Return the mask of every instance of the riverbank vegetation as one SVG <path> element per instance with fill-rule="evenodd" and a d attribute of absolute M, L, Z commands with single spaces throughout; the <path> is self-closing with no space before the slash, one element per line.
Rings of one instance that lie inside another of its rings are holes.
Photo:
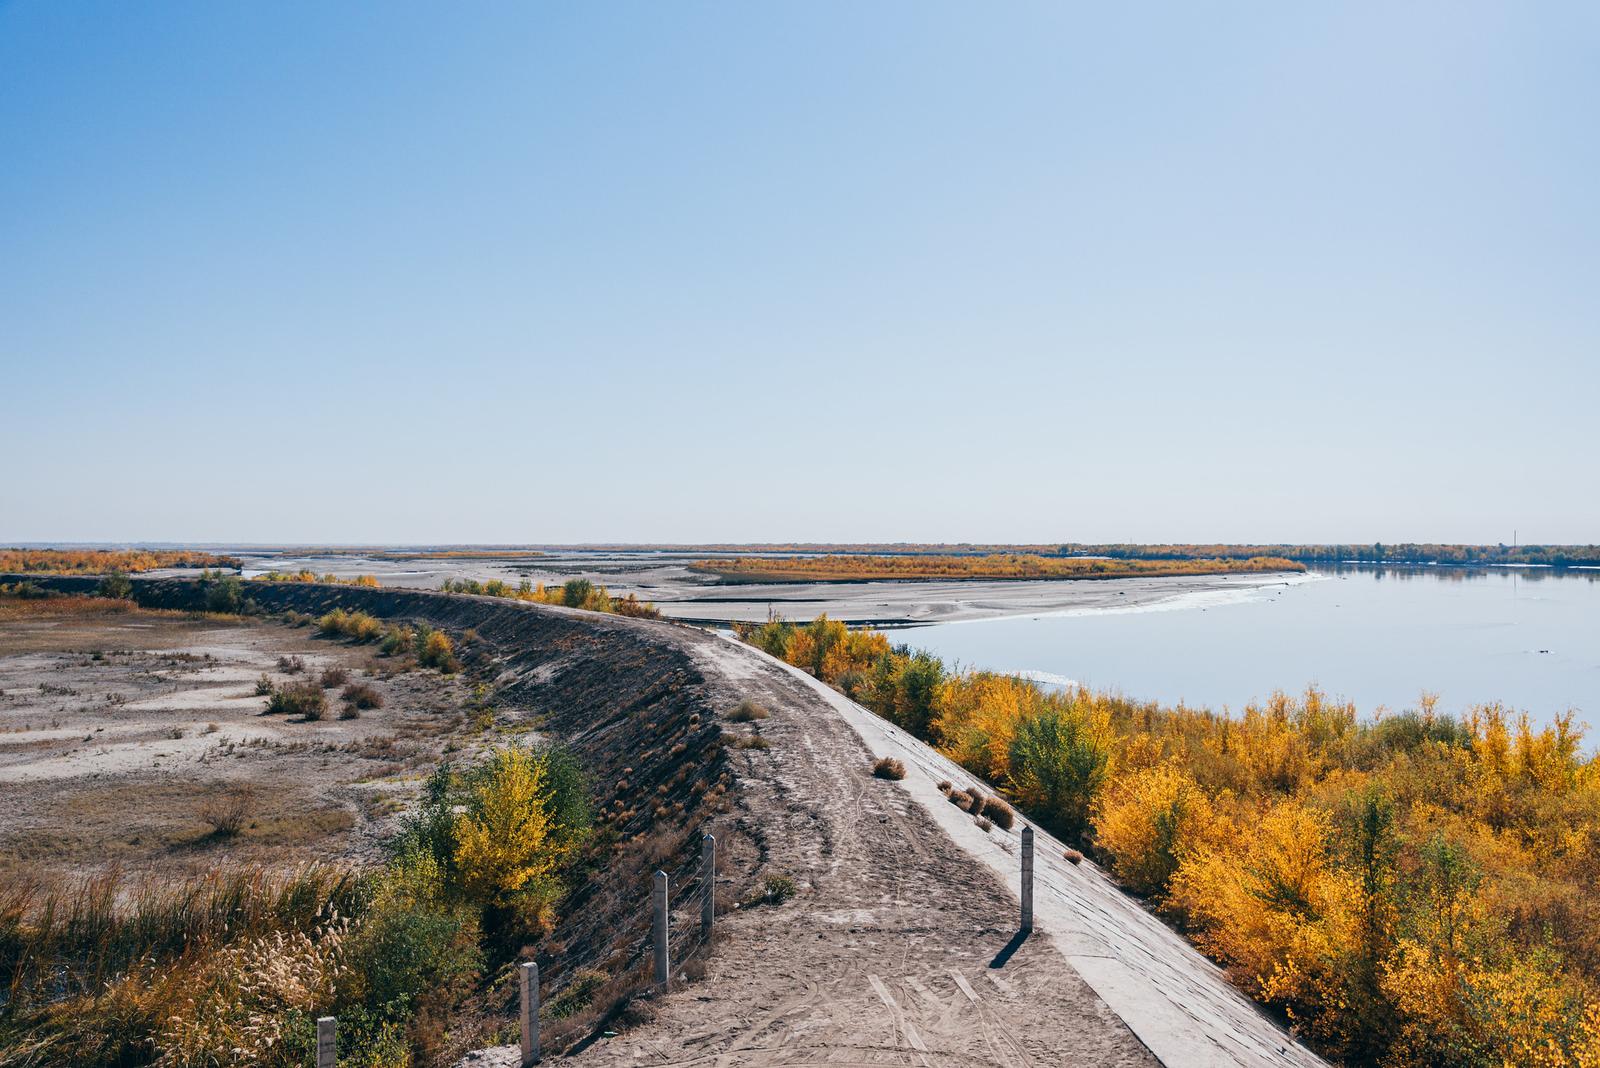
<path fill-rule="evenodd" d="M 1284 558 L 1254 557 L 1246 559 L 1120 560 L 1012 554 L 974 556 L 938 556 L 906 555 L 888 556 L 840 555 L 817 557 L 743 557 L 702 560 L 691 565 L 692 570 L 714 574 L 726 581 L 751 582 L 790 582 L 949 579 L 1097 579 L 1294 571 L 1305 571 L 1304 565 Z"/>
<path fill-rule="evenodd" d="M 698 544 L 577 545 L 570 549 L 672 552 L 740 556 L 779 554 L 897 556 L 963 556 L 1030 555 L 1053 557 L 1100 556 L 1118 559 L 1179 560 L 1218 559 L 1242 560 L 1257 556 L 1280 557 L 1305 563 L 1351 563 L 1439 564 L 1453 566 L 1533 565 L 1561 567 L 1600 564 L 1600 545 L 1482 545 L 1430 543 L 1262 544 L 1143 544 L 1047 543 L 1025 544 L 979 543 L 708 543 Z"/>
<path fill-rule="evenodd" d="M 241 562 L 237 558 L 194 551 L 6 549 L 0 551 L 0 573 L 101 574 L 113 571 L 131 573 L 170 568 L 238 568 Z"/>
<path fill-rule="evenodd" d="M 324 636 L 345 637 L 359 643 L 376 642 L 384 656 L 412 656 L 420 666 L 434 668 L 445 674 L 455 673 L 461 668 L 453 641 L 447 633 L 423 623 L 409 624 L 387 624 L 366 612 L 335 608 L 315 620 L 318 630 Z"/>
<path fill-rule="evenodd" d="M 622 597 L 613 596 L 605 587 L 583 578 L 574 578 L 559 586 L 537 585 L 525 580 L 515 586 L 501 580 L 480 581 L 468 579 L 447 579 L 440 585 L 443 592 L 507 598 L 641 618 L 658 619 L 661 613 L 653 604 L 639 600 L 632 592 Z"/>
<path fill-rule="evenodd" d="M 362 575 L 343 577 L 330 573 L 319 575 L 307 568 L 294 572 L 271 571 L 252 577 L 251 581 L 270 582 L 296 582 L 329 584 L 365 588 L 379 588 L 380 584 L 374 575 Z"/>
<path fill-rule="evenodd" d="M 1068 544 L 1057 547 L 1057 553 L 1102 556 L 1119 560 L 1242 559 L 1259 556 L 1283 557 L 1307 563 L 1363 563 L 1428 564 L 1468 567 L 1501 566 L 1543 566 L 1562 567 L 1600 564 L 1600 546 L 1560 545 L 1505 546 L 1423 543 L 1298 545 L 1282 544 L 1242 545 L 1210 544 L 1141 545 L 1129 544 L 1088 545 Z"/>
<path fill-rule="evenodd" d="M 820 616 L 811 624 L 736 625 L 744 640 L 813 674 L 928 742 L 1007 794 L 1027 815 L 1095 856 L 1223 965 L 1247 993 L 1283 1014 L 1310 1043 L 1349 1064 L 1393 1067 L 1600 1066 L 1600 905 L 1591 890 L 1600 880 L 1600 758 L 1582 748 L 1582 730 L 1569 714 L 1541 728 L 1495 704 L 1447 716 L 1425 698 L 1416 710 L 1366 719 L 1316 690 L 1247 707 L 1238 717 L 1081 690 L 1052 691 L 1013 676 L 948 670 L 938 659 Z"/>
<path fill-rule="evenodd" d="M 278 875 L 257 867 L 231 868 L 179 883 L 138 881 L 116 872 L 58 883 L 0 882 L 0 1062 L 11 1068 L 53 1065 L 190 1068 L 236 1065 L 282 1068 L 310 1063 L 317 1015 L 338 1015 L 341 1068 L 398 1068 L 428 1061 L 483 967 L 511 959 L 517 948 L 550 932 L 590 825 L 590 786 L 575 758 L 562 748 L 499 748 L 471 767 L 440 769 L 428 783 L 423 804 L 393 843 L 389 860 L 376 870 L 357 872 L 325 867 Z"/>
<path fill-rule="evenodd" d="M 514 548 L 424 549 L 399 549 L 375 547 L 341 547 L 337 548 L 294 548 L 293 555 L 300 557 L 357 557 L 392 560 L 517 560 L 544 557 L 546 553 L 539 550 Z"/>

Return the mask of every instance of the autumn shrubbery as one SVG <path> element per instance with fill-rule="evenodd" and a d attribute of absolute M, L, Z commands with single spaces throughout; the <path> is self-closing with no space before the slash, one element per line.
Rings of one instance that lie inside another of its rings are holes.
<path fill-rule="evenodd" d="M 101 550 L 0 549 L 0 572 L 8 573 L 29 572 L 67 574 L 95 574 L 113 572 L 133 573 L 166 568 L 238 568 L 242 562 L 236 558 L 195 551 Z"/>
<path fill-rule="evenodd" d="M 320 635 L 328 637 L 345 637 L 360 643 L 377 642 L 382 653 L 387 656 L 413 656 L 421 666 L 434 668 L 446 674 L 457 672 L 461 667 L 452 639 L 444 632 L 420 623 L 414 626 L 395 624 L 387 625 L 369 613 L 335 608 L 316 620 Z"/>
<path fill-rule="evenodd" d="M 318 574 L 308 569 L 302 569 L 296 572 L 280 572 L 275 570 L 254 576 L 251 581 L 268 582 L 301 582 L 348 586 L 364 588 L 379 588 L 381 584 L 374 575 L 360 575 L 348 577 L 341 577 L 332 573 Z"/>
<path fill-rule="evenodd" d="M 135 883 L 117 873 L 53 885 L 12 879 L 0 882 L 0 978 L 6 985 L 0 1020 L 0 1057 L 19 1065 L 152 1065 L 205 1068 L 221 1065 L 291 1068 L 310 1062 L 318 1015 L 338 1016 L 341 1068 L 402 1068 L 436 1043 L 441 1022 L 466 995 L 485 958 L 480 945 L 487 936 L 502 945 L 550 928 L 576 851 L 589 832 L 589 787 L 574 757 L 560 749 L 502 749 L 470 768 L 441 768 L 428 784 L 425 802 L 396 841 L 388 864 L 361 875 L 318 867 L 287 876 L 238 867 L 188 881 Z"/>
<path fill-rule="evenodd" d="M 363 683 L 350 683 L 343 688 L 341 695 L 349 706 L 361 710 L 369 710 L 381 707 L 385 703 L 382 694 L 369 684 Z"/>
<path fill-rule="evenodd" d="M 375 617 L 363 611 L 348 611 L 342 608 L 335 608 L 315 620 L 321 635 L 346 637 L 358 642 L 367 642 L 375 640 L 384 632 L 384 625 Z"/>
<path fill-rule="evenodd" d="M 273 688 L 266 710 L 267 714 L 299 715 L 313 721 L 322 719 L 326 712 L 327 704 L 325 695 L 320 685 L 312 680 Z"/>
<path fill-rule="evenodd" d="M 564 891 L 566 868 L 589 833 L 591 822 L 588 779 L 572 752 L 560 747 L 529 749 L 510 747 L 495 750 L 485 761 L 466 769 L 444 766 L 429 780 L 424 802 L 402 833 L 400 849 L 431 856 L 461 900 L 481 912 L 489 927 L 531 934 L 545 932 L 553 922 L 555 906 Z"/>
<path fill-rule="evenodd" d="M 640 601 L 632 592 L 623 597 L 615 597 L 603 586 L 583 578 L 574 578 L 559 586 L 547 586 L 524 580 L 515 586 L 501 580 L 480 581 L 467 579 L 445 580 L 440 587 L 445 592 L 500 597 L 649 619 L 660 619 L 660 612 L 652 603 Z"/>
<path fill-rule="evenodd" d="M 1582 731 L 1568 715 L 1541 729 L 1495 705 L 1445 717 L 1425 697 L 1416 710 L 1368 719 L 1314 690 L 1249 706 L 1238 716 L 1148 704 L 1084 690 L 1046 691 L 1026 680 L 982 672 L 950 673 L 937 660 L 822 617 L 804 626 L 777 620 L 738 628 L 744 640 L 811 672 L 939 749 L 1004 792 L 1031 818 L 1088 850 L 1129 887 L 1177 923 L 1253 996 L 1285 1013 L 1298 1032 L 1346 1063 L 1403 1068 L 1523 1065 L 1557 1068 L 1600 1065 L 1600 902 L 1590 889 L 1600 883 L 1600 758 L 1581 749 Z M 1003 826 L 996 799 L 943 784 L 951 804 Z"/>
<path fill-rule="evenodd" d="M 701 560 L 690 565 L 692 570 L 712 573 L 727 581 L 793 582 L 936 579 L 1102 579 L 1135 576 L 1154 577 L 1305 570 L 1305 565 L 1280 556 L 1257 556 L 1248 558 L 1120 559 L 1016 553 L 973 555 L 936 555 L 910 553 L 890 556 L 863 554 L 814 556 L 806 555 Z"/>

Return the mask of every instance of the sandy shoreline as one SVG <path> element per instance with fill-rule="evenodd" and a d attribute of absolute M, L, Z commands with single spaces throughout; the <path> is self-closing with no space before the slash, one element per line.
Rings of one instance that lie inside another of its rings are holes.
<path fill-rule="evenodd" d="M 1309 580 L 1305 572 L 1093 579 L 1002 580 L 930 579 L 797 583 L 725 583 L 688 569 L 703 554 L 609 553 L 552 553 L 530 561 L 438 560 L 419 570 L 416 561 L 357 556 L 326 558 L 265 557 L 248 560 L 246 575 L 273 567 L 289 570 L 304 566 L 346 577 L 371 573 L 386 587 L 436 588 L 447 579 L 523 581 L 549 584 L 584 576 L 620 594 L 632 593 L 657 605 L 667 617 L 698 624 L 764 620 L 775 613 L 789 619 L 810 619 L 821 614 L 853 624 L 896 627 L 1019 616 L 1150 610 L 1248 596 L 1252 590 Z"/>

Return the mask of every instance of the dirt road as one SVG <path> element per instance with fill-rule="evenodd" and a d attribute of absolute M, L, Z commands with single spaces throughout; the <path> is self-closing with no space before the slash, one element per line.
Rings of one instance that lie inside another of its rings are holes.
<path fill-rule="evenodd" d="M 657 1002 L 654 1020 L 591 1045 L 577 1060 L 591 1064 L 702 1066 L 897 1065 L 942 1066 L 1321 1064 L 1229 987 L 1219 971 L 1089 868 L 1062 873 L 1059 846 L 1040 836 L 1039 931 L 1018 939 L 1016 854 L 1019 831 L 983 830 L 938 793 L 938 780 L 973 781 L 933 752 L 812 679 L 748 648 L 700 631 L 654 625 L 691 655 L 717 701 L 753 698 L 771 710 L 761 729 L 771 748 L 743 750 L 736 828 L 759 841 L 767 867 L 795 879 L 799 893 L 783 906 L 741 909 L 718 920 L 723 939 L 707 959 L 705 977 L 679 985 Z M 912 769 L 904 783 L 872 778 L 875 756 L 900 754 Z M 516 1065 L 514 1046 L 472 1054 L 463 1066 Z M 1084 901 L 1105 935 L 1098 938 L 1074 912 Z"/>

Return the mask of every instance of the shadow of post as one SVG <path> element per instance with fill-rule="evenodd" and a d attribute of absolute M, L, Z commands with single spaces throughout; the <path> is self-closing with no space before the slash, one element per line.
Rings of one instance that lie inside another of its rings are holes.
<path fill-rule="evenodd" d="M 1028 938 L 1031 932 L 1027 930 L 1019 930 L 1011 939 L 996 955 L 989 964 L 989 968 L 1003 968 L 1006 964 Z"/>

